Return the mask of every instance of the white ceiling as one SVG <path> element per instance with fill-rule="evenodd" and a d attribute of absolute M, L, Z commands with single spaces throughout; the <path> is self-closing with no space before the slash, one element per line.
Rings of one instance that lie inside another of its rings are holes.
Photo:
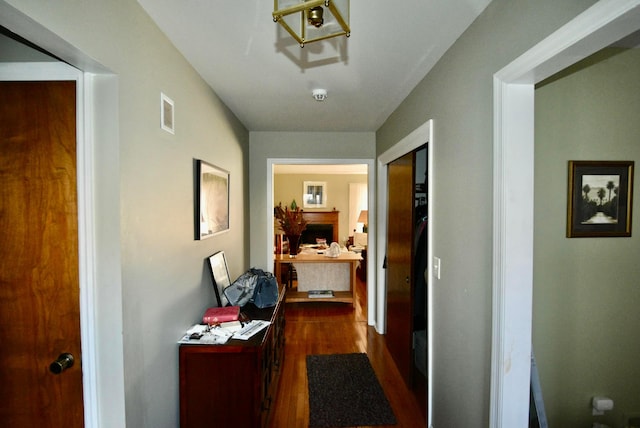
<path fill-rule="evenodd" d="M 268 0 L 138 0 L 155 22 L 246 127 L 250 131 L 376 131 L 445 52 L 488 4 L 491 0 L 352 0 L 350 8 L 351 38 L 342 37 L 309 44 L 302 48 L 272 19 L 273 2 Z M 322 102 L 315 101 L 310 94 L 316 88 L 327 89 L 327 99 Z"/>

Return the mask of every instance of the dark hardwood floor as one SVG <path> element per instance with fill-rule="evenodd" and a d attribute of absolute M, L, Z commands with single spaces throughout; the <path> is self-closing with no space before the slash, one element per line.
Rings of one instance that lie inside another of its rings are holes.
<path fill-rule="evenodd" d="M 308 390 L 306 372 L 306 355 L 315 354 L 347 353 L 360 352 L 367 353 L 372 365 L 398 420 L 398 424 L 392 427 L 420 428 L 426 426 L 426 398 L 423 387 L 419 387 L 414 390 L 409 389 L 401 377 L 385 345 L 383 336 L 376 333 L 374 328 L 367 325 L 366 285 L 358 280 L 356 303 L 353 307 L 347 304 L 319 302 L 293 303 L 286 304 L 285 313 L 286 324 L 285 331 L 285 358 L 277 395 L 271 417 L 270 428 L 290 428 L 309 427 Z"/>

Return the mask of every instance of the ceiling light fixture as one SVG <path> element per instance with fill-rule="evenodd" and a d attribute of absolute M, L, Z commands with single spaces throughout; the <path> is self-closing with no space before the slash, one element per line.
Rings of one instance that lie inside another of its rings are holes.
<path fill-rule="evenodd" d="M 303 48 L 305 44 L 344 35 L 350 37 L 349 18 L 349 0 L 274 0 L 273 21 L 279 23 Z"/>
<path fill-rule="evenodd" d="M 324 89 L 315 89 L 312 91 L 312 95 L 315 100 L 320 102 L 325 100 L 327 97 L 327 91 Z"/>

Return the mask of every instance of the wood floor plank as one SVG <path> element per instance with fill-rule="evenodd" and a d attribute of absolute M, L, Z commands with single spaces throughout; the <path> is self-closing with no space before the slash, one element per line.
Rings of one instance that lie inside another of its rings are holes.
<path fill-rule="evenodd" d="M 320 302 L 294 303 L 287 303 L 285 314 L 286 321 L 285 332 L 285 358 L 283 369 L 270 423 L 270 428 L 298 428 L 307 427 L 309 421 L 308 388 L 306 373 L 306 356 L 312 354 L 325 354 L 362 352 L 367 354 L 397 418 L 398 424 L 389 427 L 402 428 L 418 428 L 426 426 L 424 385 L 410 390 L 402 379 L 384 342 L 384 337 L 376 332 L 374 328 L 367 325 L 366 285 L 358 280 L 356 301 L 355 305 Z"/>

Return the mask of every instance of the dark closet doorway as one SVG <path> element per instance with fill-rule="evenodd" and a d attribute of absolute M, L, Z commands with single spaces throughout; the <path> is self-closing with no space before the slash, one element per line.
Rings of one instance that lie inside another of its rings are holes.
<path fill-rule="evenodd" d="M 424 395 L 427 372 L 426 334 L 427 320 L 427 300 L 426 296 L 427 256 L 427 147 L 423 146 L 403 156 L 388 164 L 388 194 L 386 270 L 387 298 L 387 331 L 385 339 L 388 347 L 404 380 L 417 394 Z"/>

